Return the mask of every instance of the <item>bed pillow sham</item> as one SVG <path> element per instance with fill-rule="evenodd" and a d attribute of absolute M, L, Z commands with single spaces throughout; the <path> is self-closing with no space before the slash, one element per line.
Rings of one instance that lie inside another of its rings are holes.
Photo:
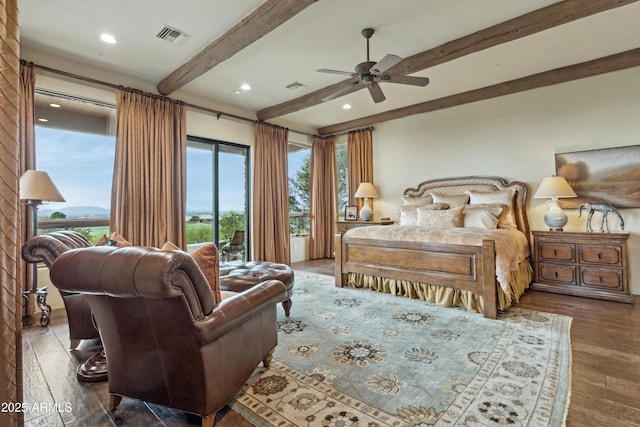
<path fill-rule="evenodd" d="M 417 205 L 405 205 L 398 208 L 399 221 L 400 225 L 405 225 L 418 226 L 418 207 L 422 208 L 426 210 L 439 210 L 448 209 L 448 205 L 440 203 L 436 204 L 432 203 L 419 206 Z"/>
<path fill-rule="evenodd" d="M 452 195 L 444 194 L 433 192 L 431 194 L 434 203 L 444 203 L 448 204 L 452 208 L 462 206 L 468 203 L 469 199 L 469 194 L 458 194 Z"/>
<path fill-rule="evenodd" d="M 503 212 L 503 205 L 465 205 L 463 213 L 464 213 L 463 226 L 466 228 L 476 228 L 490 230 L 495 230 L 498 226 L 499 221 L 498 217 Z"/>
<path fill-rule="evenodd" d="M 464 206 L 460 206 L 443 210 L 438 210 L 426 209 L 420 206 L 417 208 L 418 214 L 418 225 L 426 227 L 463 227 L 463 214 Z"/>

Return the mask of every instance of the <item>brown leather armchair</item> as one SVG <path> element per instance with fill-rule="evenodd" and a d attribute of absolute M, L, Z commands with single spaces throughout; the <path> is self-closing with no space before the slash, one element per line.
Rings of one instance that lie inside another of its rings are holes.
<path fill-rule="evenodd" d="M 32 238 L 25 243 L 22 248 L 22 258 L 29 263 L 43 263 L 50 268 L 57 257 L 68 250 L 93 246 L 83 235 L 74 231 L 67 230 L 63 231 L 53 232 Z M 93 323 L 89 304 L 84 295 L 77 293 L 60 291 L 67 315 L 69 328 L 70 341 L 70 348 L 74 350 L 82 339 L 92 339 L 100 337 L 98 331 Z"/>
<path fill-rule="evenodd" d="M 54 284 L 65 291 L 85 293 L 98 325 L 109 364 L 110 409 L 115 409 L 123 396 L 170 407 L 203 416 L 202 426 L 213 426 L 216 411 L 223 407 L 240 389 L 261 361 L 268 367 L 277 339 L 276 304 L 284 298 L 286 291 L 281 281 L 268 281 L 217 303 L 205 277 L 191 256 L 181 251 L 167 251 L 144 247 L 93 247 L 65 252 L 52 264 L 51 277 Z"/>

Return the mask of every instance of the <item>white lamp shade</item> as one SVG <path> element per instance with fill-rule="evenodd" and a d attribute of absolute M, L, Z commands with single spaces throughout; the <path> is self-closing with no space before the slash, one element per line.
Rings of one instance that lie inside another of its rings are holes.
<path fill-rule="evenodd" d="M 33 200 L 59 202 L 65 202 L 65 200 L 47 173 L 43 171 L 27 170 L 20 179 L 20 183 L 19 196 L 21 200 Z"/>
<path fill-rule="evenodd" d="M 566 198 L 577 197 L 577 194 L 573 190 L 564 177 L 560 176 L 553 176 L 551 177 L 547 177 L 543 179 L 534 196 L 534 198 Z"/>
<path fill-rule="evenodd" d="M 378 194 L 374 187 L 372 183 L 366 182 L 362 182 L 359 186 L 354 196 L 356 198 L 377 198 Z"/>

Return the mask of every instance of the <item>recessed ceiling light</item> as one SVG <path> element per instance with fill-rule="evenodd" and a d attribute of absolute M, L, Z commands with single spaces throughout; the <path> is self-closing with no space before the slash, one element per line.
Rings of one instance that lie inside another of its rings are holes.
<path fill-rule="evenodd" d="M 351 105 L 347 103 L 342 106 L 342 108 L 346 110 L 347 110 L 351 109 Z"/>
<path fill-rule="evenodd" d="M 242 92 L 239 90 L 235 90 L 234 93 L 236 95 L 240 94 Z"/>
<path fill-rule="evenodd" d="M 44 118 L 39 118 L 38 121 L 41 122 L 48 122 L 48 119 Z"/>
<path fill-rule="evenodd" d="M 113 44 L 117 43 L 117 39 L 113 36 L 105 33 L 100 35 L 100 39 L 104 42 L 109 44 Z"/>
<path fill-rule="evenodd" d="M 56 103 L 52 103 L 48 105 L 50 105 L 50 107 L 55 108 L 61 108 L 61 105 Z"/>
<path fill-rule="evenodd" d="M 246 91 L 251 90 L 251 86 L 247 83 L 245 83 L 240 86 L 241 89 Z"/>

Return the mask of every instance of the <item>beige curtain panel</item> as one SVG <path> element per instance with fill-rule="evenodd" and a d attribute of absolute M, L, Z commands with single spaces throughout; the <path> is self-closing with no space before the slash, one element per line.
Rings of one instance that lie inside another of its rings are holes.
<path fill-rule="evenodd" d="M 116 152 L 111 207 L 111 231 L 118 233 L 134 245 L 160 247 L 169 241 L 186 250 L 185 208 L 186 204 L 186 112 L 183 104 L 166 98 L 145 94 L 131 90 L 118 90 L 116 102 Z"/>
<path fill-rule="evenodd" d="M 348 172 L 349 178 L 348 182 L 349 190 L 349 205 L 358 205 L 358 209 L 362 208 L 363 202 L 361 199 L 355 199 L 354 196 L 361 182 L 373 182 L 373 150 L 372 127 L 360 130 L 352 131 L 348 133 L 348 144 L 347 148 L 348 154 Z"/>
<path fill-rule="evenodd" d="M 314 137 L 311 156 L 310 205 L 310 245 L 309 250 L 311 259 L 326 258 L 334 258 L 334 246 L 335 224 L 337 217 L 337 192 L 336 137 L 320 138 Z"/>
<path fill-rule="evenodd" d="M 255 127 L 253 206 L 253 249 L 254 259 L 281 263 L 290 264 L 290 246 L 288 192 L 288 130 L 283 128 L 259 122 Z"/>
<path fill-rule="evenodd" d="M 0 0 L 0 93 L 0 135 L 0 161 L 2 165 L 0 172 L 0 240 L 0 322 L 2 342 L 0 349 L 0 360 L 2 367 L 0 378 L 0 401 L 4 403 L 16 403 L 22 401 L 22 366 L 21 325 L 22 312 L 21 295 L 25 285 L 21 272 L 21 260 L 20 251 L 24 236 L 19 198 L 19 181 L 22 164 L 20 120 L 21 84 L 19 54 L 19 17 L 17 0 Z M 23 415 L 18 411 L 0 411 L 0 426 L 18 426 L 23 424 Z"/>
<path fill-rule="evenodd" d="M 20 67 L 19 116 L 20 152 L 20 176 L 30 169 L 35 169 L 35 80 L 36 78 L 33 63 L 28 63 L 21 60 Z M 33 212 L 24 205 L 20 205 L 20 217 L 22 220 L 22 237 L 25 242 L 33 235 L 32 224 L 32 218 Z M 21 260 L 20 265 L 21 268 L 20 273 L 24 281 L 23 286 L 23 290 L 30 288 L 35 275 L 37 274 L 37 264 L 28 264 Z M 35 295 L 32 294 L 23 309 L 23 315 L 32 315 L 35 311 Z"/>

